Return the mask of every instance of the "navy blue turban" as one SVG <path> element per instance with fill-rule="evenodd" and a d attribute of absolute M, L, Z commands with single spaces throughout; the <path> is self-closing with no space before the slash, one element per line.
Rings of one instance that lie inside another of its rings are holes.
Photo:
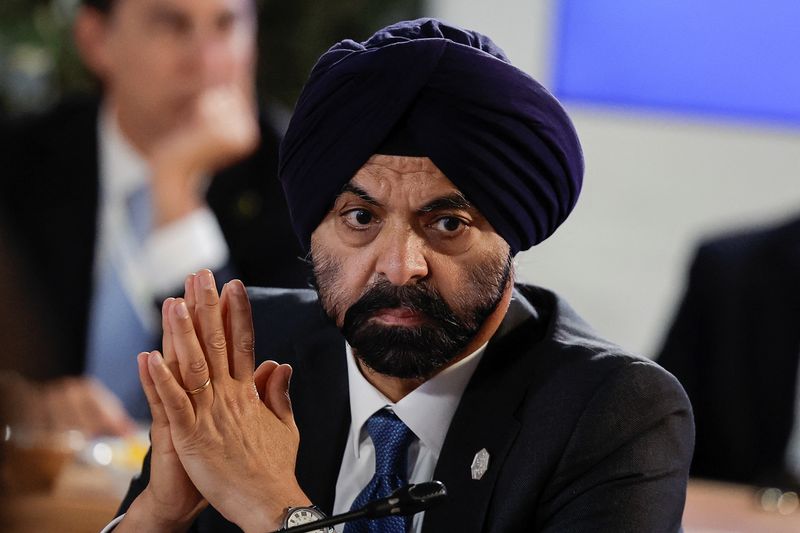
<path fill-rule="evenodd" d="M 345 183 L 400 129 L 406 143 L 419 148 L 479 210 L 516 253 L 547 239 L 568 216 L 579 197 L 583 173 L 582 151 L 574 127 L 558 101 L 530 76 L 511 65 L 504 53 L 487 36 L 448 25 L 432 18 L 398 23 L 381 30 L 362 44 L 348 39 L 334 45 L 318 60 L 301 94 L 280 150 L 280 177 L 285 191 L 295 232 L 308 251 L 311 234 L 326 215 Z"/>

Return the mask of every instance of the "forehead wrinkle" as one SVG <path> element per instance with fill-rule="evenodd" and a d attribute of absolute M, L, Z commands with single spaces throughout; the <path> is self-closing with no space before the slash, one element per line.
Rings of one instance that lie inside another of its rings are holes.
<path fill-rule="evenodd" d="M 362 168 L 369 175 L 380 179 L 391 178 L 400 178 L 417 179 L 422 178 L 436 180 L 444 180 L 452 184 L 445 174 L 439 169 L 431 159 L 427 157 L 386 155 L 376 154 L 369 159 Z"/>
<path fill-rule="evenodd" d="M 400 168 L 387 166 L 380 164 L 374 164 L 366 163 L 356 174 L 353 179 L 355 180 L 361 174 L 373 178 L 377 181 L 385 180 L 389 178 L 420 177 L 435 177 L 437 173 L 424 169 L 419 168 L 416 164 L 413 168 L 402 168 L 404 165 Z"/>
<path fill-rule="evenodd" d="M 424 157 L 376 155 L 370 158 L 356 173 L 350 183 L 356 183 L 360 175 L 374 178 L 379 182 L 389 179 L 408 179 L 445 180 L 452 185 L 450 181 L 429 158 Z"/>
<path fill-rule="evenodd" d="M 453 204 L 459 203 L 461 208 L 471 207 L 458 189 L 430 159 L 424 157 L 378 155 L 372 157 L 358 170 L 350 181 L 343 187 L 342 192 L 350 192 L 375 205 L 379 204 L 388 208 L 387 202 L 392 203 L 391 198 L 396 198 L 419 214 L 430 211 L 429 204 L 445 199 L 451 200 Z M 432 209 L 445 207 L 437 205 Z M 457 200 L 464 200 L 463 204 Z"/>
<path fill-rule="evenodd" d="M 364 166 L 371 166 L 375 165 L 400 171 L 402 173 L 406 173 L 410 169 L 420 171 L 424 171 L 429 169 L 438 171 L 438 169 L 431 159 L 427 157 L 375 154 L 367 160 Z"/>

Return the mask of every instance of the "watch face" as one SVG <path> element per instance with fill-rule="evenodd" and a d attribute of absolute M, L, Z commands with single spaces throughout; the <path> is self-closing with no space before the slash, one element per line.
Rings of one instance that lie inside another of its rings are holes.
<path fill-rule="evenodd" d="M 307 508 L 298 508 L 291 510 L 286 520 L 286 527 L 293 527 L 317 521 L 324 518 L 324 514 L 317 510 L 312 508 Z M 316 531 L 323 533 L 328 530 L 324 528 Z"/>

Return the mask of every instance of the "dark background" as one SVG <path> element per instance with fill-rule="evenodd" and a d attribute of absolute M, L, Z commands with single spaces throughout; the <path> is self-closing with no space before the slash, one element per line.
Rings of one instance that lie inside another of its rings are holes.
<path fill-rule="evenodd" d="M 421 16 L 423 0 L 256 0 L 259 12 L 259 94 L 262 101 L 271 100 L 291 109 L 310 70 L 318 56 L 336 42 L 344 38 L 365 39 L 380 27 L 395 21 Z M 11 115 L 44 110 L 62 95 L 95 89 L 95 83 L 82 67 L 71 38 L 72 16 L 79 0 L 0 0 L 0 114 Z"/>

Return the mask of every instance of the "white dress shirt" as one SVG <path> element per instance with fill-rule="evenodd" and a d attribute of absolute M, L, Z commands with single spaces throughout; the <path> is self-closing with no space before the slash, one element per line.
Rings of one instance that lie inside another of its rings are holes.
<path fill-rule="evenodd" d="M 337 480 L 333 513 L 338 514 L 348 512 L 353 501 L 373 477 L 375 466 L 375 448 L 364 426 L 368 418 L 377 411 L 388 406 L 418 438 L 410 445 L 408 461 L 408 483 L 431 481 L 451 421 L 467 385 L 483 355 L 486 343 L 477 350 L 427 381 L 396 403 L 392 402 L 367 381 L 361 372 L 349 345 L 346 346 L 351 417 L 351 425 Z M 412 532 L 420 533 L 424 512 L 413 517 Z M 343 524 L 335 527 L 340 533 L 345 528 Z"/>
<path fill-rule="evenodd" d="M 95 257 L 111 256 L 122 274 L 122 283 L 129 298 L 143 323 L 154 332 L 158 333 L 160 320 L 153 306 L 155 299 L 181 287 L 186 274 L 202 268 L 220 269 L 228 260 L 228 247 L 216 218 L 208 207 L 202 207 L 182 219 L 151 231 L 142 246 L 137 245 L 125 215 L 125 201 L 135 190 L 148 186 L 151 170 L 148 163 L 123 135 L 112 111 L 105 104 L 101 109 L 98 122 L 100 195 L 99 200 L 98 235 Z"/>

